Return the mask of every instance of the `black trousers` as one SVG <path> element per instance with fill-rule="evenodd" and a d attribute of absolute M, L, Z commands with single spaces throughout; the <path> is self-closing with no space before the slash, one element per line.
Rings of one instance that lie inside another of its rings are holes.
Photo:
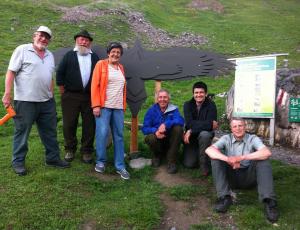
<path fill-rule="evenodd" d="M 65 145 L 65 151 L 70 151 L 75 153 L 77 149 L 77 131 L 79 116 L 81 115 L 82 120 L 81 135 L 81 142 L 80 153 L 91 153 L 95 150 L 93 146 L 95 133 L 95 119 L 91 107 L 91 103 L 90 94 L 86 93 L 74 92 L 68 92 L 68 91 L 63 94 L 61 98 L 61 102 L 63 118 L 63 130 Z"/>
<path fill-rule="evenodd" d="M 165 138 L 161 139 L 156 138 L 155 134 L 150 134 L 145 137 L 145 141 L 148 145 L 151 151 L 154 155 L 155 157 L 160 159 L 165 155 L 166 155 L 168 163 L 174 163 L 175 165 L 177 158 L 179 149 L 182 139 L 183 132 L 183 128 L 180 126 L 173 126 Z"/>
<path fill-rule="evenodd" d="M 183 149 L 184 156 L 183 163 L 185 167 L 189 168 L 193 168 L 198 167 L 200 166 L 202 170 L 209 170 L 210 168 L 210 160 L 208 156 L 207 156 L 205 152 L 206 148 L 210 146 L 212 142 L 212 140 L 214 136 L 214 132 L 204 131 L 203 131 L 198 134 L 194 135 L 191 136 L 189 144 L 184 144 L 184 151 Z"/>

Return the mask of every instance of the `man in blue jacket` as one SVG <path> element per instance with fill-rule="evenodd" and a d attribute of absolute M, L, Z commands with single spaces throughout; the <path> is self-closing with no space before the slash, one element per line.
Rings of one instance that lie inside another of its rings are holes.
<path fill-rule="evenodd" d="M 159 166 L 163 155 L 166 154 L 168 165 L 167 169 L 168 173 L 173 174 L 177 172 L 176 161 L 180 144 L 182 139 L 183 131 L 184 120 L 176 106 L 170 103 L 170 95 L 168 91 L 164 89 L 160 89 L 157 94 L 157 103 L 150 107 L 147 112 L 144 118 L 143 126 L 142 131 L 146 136 L 145 141 L 149 146 L 154 156 L 152 160 L 152 164 L 155 168 Z"/>

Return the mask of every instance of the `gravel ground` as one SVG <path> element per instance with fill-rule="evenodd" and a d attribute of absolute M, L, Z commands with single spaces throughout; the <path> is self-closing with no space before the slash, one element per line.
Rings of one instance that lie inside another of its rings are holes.
<path fill-rule="evenodd" d="M 103 9 L 91 8 L 90 4 L 71 7 L 64 7 L 53 4 L 53 9 L 63 12 L 61 20 L 68 23 L 78 24 L 82 21 L 90 21 L 97 20 L 97 18 L 106 15 L 118 15 L 120 19 L 126 21 L 129 25 L 135 34 L 136 38 L 140 38 L 146 37 L 148 42 L 147 47 L 156 48 L 184 47 L 191 47 L 197 45 L 203 45 L 208 43 L 208 39 L 203 36 L 194 34 L 188 31 L 183 32 L 176 36 L 168 33 L 162 29 L 156 28 L 148 21 L 147 21 L 142 13 L 136 11 L 132 11 L 128 9 Z"/>
<path fill-rule="evenodd" d="M 270 148 L 272 152 L 272 157 L 270 158 L 274 159 L 279 160 L 287 164 L 292 165 L 298 167 L 300 167 L 300 149 L 295 149 L 279 146 L 272 146 L 274 147 L 270 147 Z"/>

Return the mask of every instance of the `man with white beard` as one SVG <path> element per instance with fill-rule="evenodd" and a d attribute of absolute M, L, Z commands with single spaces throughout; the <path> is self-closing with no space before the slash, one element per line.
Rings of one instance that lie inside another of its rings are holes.
<path fill-rule="evenodd" d="M 77 148 L 77 143 L 78 143 L 76 135 L 79 116 L 81 113 L 82 123 L 81 148 L 80 147 L 81 159 L 84 163 L 92 163 L 93 159 L 92 154 L 94 150 L 93 146 L 95 131 L 95 121 L 91 107 L 91 101 L 90 92 L 92 75 L 94 67 L 99 59 L 97 55 L 91 51 L 91 46 L 93 39 L 87 30 L 83 30 L 74 36 L 75 44 L 75 48 L 66 53 L 58 67 L 56 75 L 56 82 L 59 87 L 59 89 L 61 96 L 61 102 L 63 118 L 63 128 L 65 152 L 65 160 L 70 162 L 74 159 Z"/>
<path fill-rule="evenodd" d="M 26 175 L 25 160 L 28 150 L 28 138 L 33 124 L 36 123 L 40 138 L 45 148 L 46 158 L 46 165 L 56 167 L 63 168 L 70 167 L 69 163 L 60 159 L 60 152 L 57 137 L 56 126 L 57 128 L 56 108 L 55 101 L 53 97 L 53 81 L 52 77 L 55 69 L 54 58 L 51 52 L 47 48 L 49 42 L 50 42 L 52 34 L 51 30 L 45 26 L 41 26 L 33 33 L 33 43 L 20 45 L 14 51 L 11 57 L 6 75 L 5 86 L 5 92 L 2 101 L 4 106 L 7 107 L 11 104 L 11 90 L 14 82 L 14 108 L 16 113 L 14 120 L 15 127 L 14 132 L 13 147 L 12 166 L 16 174 L 21 176 Z"/>

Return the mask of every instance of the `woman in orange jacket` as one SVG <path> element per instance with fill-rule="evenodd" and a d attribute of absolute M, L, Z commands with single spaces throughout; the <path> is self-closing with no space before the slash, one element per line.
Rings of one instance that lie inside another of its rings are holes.
<path fill-rule="evenodd" d="M 94 69 L 91 86 L 91 102 L 96 123 L 96 159 L 95 172 L 104 173 L 107 160 L 106 151 L 106 146 L 109 130 L 111 129 L 113 138 L 114 150 L 114 163 L 117 173 L 124 179 L 129 179 L 130 176 L 125 167 L 124 158 L 124 141 L 123 137 L 124 121 L 124 112 L 126 108 L 126 81 L 123 67 L 119 62 L 120 58 L 123 53 L 123 48 L 121 44 L 117 42 L 113 42 L 108 45 L 107 49 L 108 59 L 98 61 Z"/>

